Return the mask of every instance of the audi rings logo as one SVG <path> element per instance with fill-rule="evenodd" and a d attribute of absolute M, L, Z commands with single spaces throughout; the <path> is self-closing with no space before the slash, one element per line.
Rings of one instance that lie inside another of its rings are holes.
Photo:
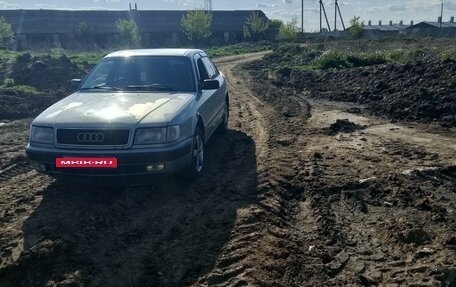
<path fill-rule="evenodd" d="M 78 133 L 77 136 L 77 140 L 82 143 L 100 143 L 104 141 L 105 139 L 105 137 L 103 133 Z"/>

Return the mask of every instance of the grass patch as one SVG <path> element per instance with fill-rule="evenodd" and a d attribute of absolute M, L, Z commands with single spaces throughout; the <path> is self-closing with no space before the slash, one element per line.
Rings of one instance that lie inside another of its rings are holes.
<path fill-rule="evenodd" d="M 249 53 L 264 51 L 268 50 L 272 48 L 272 44 L 269 42 L 259 42 L 257 43 L 242 43 L 228 46 L 214 47 L 206 49 L 207 54 L 211 57 L 215 58 L 216 57 L 220 57 L 231 56 Z"/>
<path fill-rule="evenodd" d="M 106 55 L 109 53 L 107 52 L 82 52 L 84 53 L 79 53 L 70 55 L 68 56 L 70 59 L 79 69 L 84 71 L 88 73 L 92 68 L 94 66 Z"/>
<path fill-rule="evenodd" d="M 456 60 L 456 48 L 450 47 L 449 43 L 446 43 L 440 39 L 436 40 L 440 44 L 427 46 L 416 40 L 402 41 L 396 40 L 386 48 L 385 43 L 370 40 L 362 42 L 357 41 L 348 43 L 344 41 L 333 43 L 319 43 L 302 46 L 294 44 L 282 45 L 278 47 L 274 48 L 273 52 L 264 57 L 265 68 L 275 75 L 288 75 L 294 70 L 308 71 L 311 70 L 340 70 L 358 67 L 365 67 L 393 63 L 397 63 L 402 64 L 417 61 L 430 60 L 434 59 L 439 60 Z M 365 49 L 356 49 L 364 44 Z M 353 49 L 349 48 L 352 44 Z"/>
<path fill-rule="evenodd" d="M 13 85 L 11 86 L 7 85 L 4 85 L 0 86 L 0 92 L 2 92 L 12 94 L 16 94 L 20 95 L 22 94 L 33 95 L 37 95 L 41 94 L 35 87 L 24 85 Z"/>

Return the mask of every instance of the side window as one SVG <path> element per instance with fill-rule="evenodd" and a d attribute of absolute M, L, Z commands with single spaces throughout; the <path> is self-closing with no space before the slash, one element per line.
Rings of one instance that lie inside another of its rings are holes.
<path fill-rule="evenodd" d="M 98 65 L 93 71 L 91 74 L 91 78 L 86 81 L 90 82 L 89 86 L 98 86 L 102 85 L 106 83 L 108 79 L 107 79 L 109 74 L 112 70 L 113 64 L 114 66 L 114 61 L 112 60 L 106 60 L 102 65 Z"/>
<path fill-rule="evenodd" d="M 204 64 L 208 73 L 209 78 L 212 78 L 217 74 L 215 69 L 210 61 L 207 57 L 203 57 L 202 60 Z"/>
<path fill-rule="evenodd" d="M 215 65 L 212 61 L 212 59 L 211 61 L 208 57 L 208 59 L 214 70 L 216 74 L 217 75 L 221 74 L 220 73 L 216 66 Z"/>
<path fill-rule="evenodd" d="M 200 76 L 200 79 L 203 81 L 207 79 L 209 79 L 208 71 L 206 69 L 204 64 L 203 63 L 201 58 L 199 59 L 198 59 L 197 63 Z"/>

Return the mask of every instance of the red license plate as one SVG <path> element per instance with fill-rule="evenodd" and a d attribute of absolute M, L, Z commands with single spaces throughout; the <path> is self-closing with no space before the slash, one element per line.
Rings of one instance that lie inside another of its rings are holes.
<path fill-rule="evenodd" d="M 86 158 L 68 157 L 63 158 L 56 158 L 56 167 L 59 168 L 117 168 L 117 158 Z"/>

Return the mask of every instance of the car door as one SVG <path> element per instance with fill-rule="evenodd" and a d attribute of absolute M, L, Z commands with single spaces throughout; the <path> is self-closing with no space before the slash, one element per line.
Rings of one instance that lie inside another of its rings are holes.
<path fill-rule="evenodd" d="M 220 73 L 210 59 L 206 56 L 207 57 L 202 57 L 202 61 L 208 73 L 210 79 L 214 79 L 218 81 L 220 85 L 220 89 L 214 90 L 213 98 L 214 96 L 214 102 L 215 116 L 214 121 L 216 126 L 215 127 L 216 129 L 218 123 L 222 120 L 224 111 L 225 98 L 225 94 L 223 85 L 225 84 L 223 78 Z"/>
<path fill-rule="evenodd" d="M 211 75 L 213 77 L 212 71 L 208 71 L 205 66 L 202 60 L 202 57 L 198 57 L 196 60 L 197 65 L 200 89 L 200 96 L 198 100 L 200 103 L 199 113 L 203 116 L 203 119 L 205 123 L 206 133 L 205 131 L 206 139 L 212 134 L 216 127 L 217 113 L 217 100 L 215 96 L 217 90 L 201 90 L 201 86 L 204 80 L 210 79 Z"/>

